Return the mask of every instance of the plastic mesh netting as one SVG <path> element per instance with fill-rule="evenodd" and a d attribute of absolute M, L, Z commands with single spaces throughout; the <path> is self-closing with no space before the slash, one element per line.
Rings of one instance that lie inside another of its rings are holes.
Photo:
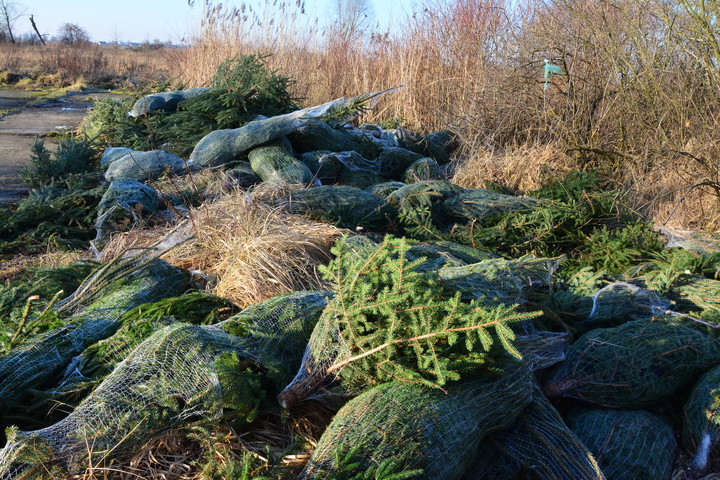
<path fill-rule="evenodd" d="M 716 366 L 702 376 L 694 387 L 683 411 L 683 442 L 686 449 L 693 454 L 693 467 L 700 472 L 704 471 L 720 458 L 720 366 Z"/>
<path fill-rule="evenodd" d="M 674 393 L 708 368 L 720 362 L 720 343 L 709 336 L 685 326 L 669 321 L 656 321 L 638 320 L 613 328 L 595 329 L 579 338 L 569 349 L 566 360 L 552 374 L 545 387 L 546 393 L 552 397 L 569 397 L 600 406 L 635 409 L 656 406 L 668 400 Z"/>
<path fill-rule="evenodd" d="M 481 220 L 497 215 L 509 212 L 531 208 L 539 203 L 537 199 L 529 197 L 521 197 L 502 194 L 491 190 L 483 189 L 465 189 L 455 196 L 449 198 L 443 202 L 443 209 L 450 215 L 463 221 L 474 220 Z"/>
<path fill-rule="evenodd" d="M 121 179 L 128 179 L 143 182 L 150 180 L 156 180 L 165 173 L 182 174 L 186 173 L 188 168 L 184 160 L 177 156 L 167 152 L 159 150 L 151 151 L 133 151 L 109 163 L 106 171 L 104 175 L 106 180 L 111 182 Z"/>
<path fill-rule="evenodd" d="M 277 204 L 284 206 L 289 213 L 302 214 L 346 228 L 352 228 L 361 227 L 375 230 L 384 228 L 389 222 L 393 215 L 393 211 L 385 201 L 365 191 L 351 186 L 322 186 L 300 191 L 289 196 L 278 200 Z"/>
<path fill-rule="evenodd" d="M 595 322 L 608 319 L 617 319 L 630 320 L 649 319 L 655 316 L 665 314 L 672 302 L 661 297 L 657 293 L 626 282 L 614 282 L 597 291 L 592 298 L 592 308 L 587 318 L 587 322 Z"/>
<path fill-rule="evenodd" d="M 586 410 L 582 409 L 571 413 L 568 419 L 568 425 L 595 456 L 602 470 L 609 479 L 626 480 L 665 480 L 670 479 L 675 458 L 677 444 L 671 425 L 661 417 L 645 411 L 624 411 L 600 409 Z"/>
<path fill-rule="evenodd" d="M 558 259 L 539 258 L 530 255 L 515 259 L 489 259 L 463 266 L 444 266 L 438 270 L 439 278 L 444 285 L 461 293 L 464 299 L 479 298 L 488 303 L 495 303 L 514 304 L 521 303 L 525 297 L 525 292 L 531 289 L 547 289 L 550 285 L 552 276 L 558 265 Z"/>
<path fill-rule="evenodd" d="M 264 182 L 269 182 L 299 184 L 307 185 L 313 181 L 313 174 L 307 166 L 296 159 L 292 154 L 292 148 L 286 138 L 282 137 L 259 147 L 255 148 L 248 153 L 248 158 L 252 168 Z"/>
<path fill-rule="evenodd" d="M 262 398 L 244 399 L 243 394 L 263 395 L 258 386 L 263 376 L 280 383 L 287 380 L 289 372 L 297 368 L 308 335 L 326 303 L 327 293 L 301 292 L 282 296 L 254 306 L 219 324 L 203 327 L 180 324 L 170 325 L 154 333 L 131 352 L 93 392 L 65 419 L 47 428 L 30 432 L 10 431 L 7 445 L 0 453 L 0 479 L 35 478 L 55 466 L 65 471 L 76 471 L 125 455 L 144 443 L 152 435 L 172 428 L 189 421 L 214 419 L 222 415 L 224 405 L 237 410 L 244 401 L 249 409 L 256 408 Z M 238 370 L 228 372 L 218 360 L 234 353 Z"/>
<path fill-rule="evenodd" d="M 356 463 L 360 471 L 376 468 L 389 461 L 394 462 L 398 470 L 422 469 L 422 474 L 411 477 L 421 479 L 454 479 L 461 478 L 482 438 L 491 431 L 509 425 L 532 399 L 532 373 L 522 365 L 507 369 L 507 376 L 474 380 L 448 387 L 447 392 L 427 389 L 415 384 L 393 383 L 381 385 L 353 399 L 338 412 L 319 442 L 312 457 L 300 478 L 307 479 L 337 478 L 332 476 L 342 471 L 343 465 L 337 463 L 339 454 L 352 451 L 347 463 Z"/>
<path fill-rule="evenodd" d="M 112 334 L 119 326 L 118 320 L 123 313 L 141 304 L 158 300 L 166 296 L 179 295 L 186 287 L 189 277 L 185 272 L 164 262 L 151 255 L 131 258 L 102 267 L 92 275 L 69 297 L 59 304 L 56 309 L 66 320 L 64 326 L 32 338 L 0 358 L 0 398 L 5 406 L 15 401 L 29 388 L 40 389 L 76 355 L 80 353 L 88 346 Z"/>
<path fill-rule="evenodd" d="M 184 100 L 198 96 L 210 91 L 210 88 L 197 87 L 192 89 L 170 91 L 147 95 L 137 100 L 128 114 L 131 117 L 138 117 L 146 114 L 152 111 L 161 110 L 169 112 L 174 111 L 177 107 L 178 103 Z"/>
<path fill-rule="evenodd" d="M 675 229 L 668 227 L 660 227 L 659 230 L 667 239 L 666 248 L 673 248 L 678 247 L 698 253 L 706 253 L 710 254 L 720 252 L 720 236 L 716 234 L 688 231 Z"/>
<path fill-rule="evenodd" d="M 434 272 L 421 272 L 422 259 L 411 262 L 406 257 L 408 246 L 404 240 L 387 237 L 380 246 L 368 241 L 340 242 L 333 250 L 337 257 L 324 272 L 335 288 L 335 294 L 312 333 L 298 374 L 278 397 L 282 405 L 288 407 L 300 401 L 324 384 L 337 378 L 347 392 L 357 393 L 371 385 L 401 378 L 407 381 L 439 386 L 448 380 L 457 380 L 463 372 L 475 373 L 491 365 L 496 354 L 504 350 L 518 357 L 522 355 L 510 344 L 516 337 L 508 325 L 534 318 L 538 314 L 516 311 L 515 307 L 501 304 L 490 305 L 477 299 L 469 303 L 462 302 L 459 294 L 448 294 Z M 500 297 L 501 286 L 493 286 L 492 298 Z"/>
<path fill-rule="evenodd" d="M 346 107 L 361 106 L 367 102 L 371 102 L 387 92 L 373 92 L 349 99 L 341 98 L 319 106 L 311 107 L 286 114 L 253 121 L 237 129 L 217 130 L 208 134 L 198 142 L 190 156 L 190 161 L 198 165 L 207 166 L 218 166 L 236 159 L 245 152 L 271 141 L 294 132 L 311 120 L 333 114 Z"/>
<path fill-rule="evenodd" d="M 545 480 L 577 480 L 606 479 L 596 459 L 583 443 L 566 425 L 558 412 L 537 387 L 532 401 L 510 427 L 492 435 L 491 440 L 496 448 L 505 453 L 513 462 L 517 462 L 527 469 L 533 472 L 533 478 Z M 474 471 L 481 473 L 487 468 L 476 466 Z M 489 477 L 475 476 L 478 480 Z M 486 459 L 491 462 L 497 459 Z"/>

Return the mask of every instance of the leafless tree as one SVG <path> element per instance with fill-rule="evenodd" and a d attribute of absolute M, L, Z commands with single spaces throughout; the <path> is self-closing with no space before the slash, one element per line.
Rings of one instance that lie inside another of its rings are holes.
<path fill-rule="evenodd" d="M 76 24 L 70 23 L 64 23 L 59 29 L 59 39 L 62 43 L 71 44 L 75 44 L 86 43 L 90 41 L 89 33 L 83 28 Z"/>
<path fill-rule="evenodd" d="M 328 31 L 331 37 L 342 44 L 348 45 L 360 40 L 363 35 L 372 25 L 374 15 L 371 0 L 334 0 L 332 7 L 332 14 L 333 22 L 329 27 Z"/>
<path fill-rule="evenodd" d="M 18 3 L 7 0 L 0 0 L 0 26 L 8 36 L 11 43 L 15 43 L 15 37 L 13 31 L 15 21 L 24 14 L 27 9 Z"/>

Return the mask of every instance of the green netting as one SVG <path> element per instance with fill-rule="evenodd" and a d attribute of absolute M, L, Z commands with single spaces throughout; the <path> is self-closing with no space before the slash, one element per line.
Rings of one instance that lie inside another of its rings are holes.
<path fill-rule="evenodd" d="M 181 322 L 199 325 L 217 324 L 223 316 L 226 317 L 237 308 L 226 299 L 200 292 L 189 292 L 180 296 L 162 299 L 158 302 L 143 304 L 122 315 L 118 320 L 121 325 L 113 335 L 90 346 L 79 355 L 75 357 L 65 370 L 61 384 L 66 385 L 104 376 L 110 372 L 116 364 L 123 360 L 131 350 L 159 329 L 174 323 Z"/>
<path fill-rule="evenodd" d="M 135 151 L 129 153 L 109 163 L 106 171 L 104 175 L 106 180 L 110 182 L 121 179 L 128 179 L 143 182 L 150 180 L 156 180 L 166 173 L 183 174 L 187 172 L 187 165 L 183 159 L 170 153 L 160 150 L 154 150 L 145 152 Z"/>
<path fill-rule="evenodd" d="M 385 182 L 387 179 L 371 172 L 358 170 L 356 171 L 348 171 L 342 172 L 337 181 L 338 185 L 347 185 L 356 187 L 365 190 L 377 184 Z"/>
<path fill-rule="evenodd" d="M 537 258 L 531 255 L 527 255 L 518 259 L 491 258 L 472 264 L 460 266 L 444 266 L 438 270 L 439 278 L 443 285 L 462 294 L 463 298 L 470 299 L 481 299 L 486 303 L 502 303 L 510 305 L 522 303 L 528 290 L 548 290 L 553 274 L 559 263 L 558 259 Z"/>
<path fill-rule="evenodd" d="M 164 92 L 147 95 L 137 100 L 128 114 L 129 117 L 138 117 L 146 114 L 152 111 L 161 110 L 168 112 L 176 110 L 178 103 L 184 100 L 198 96 L 210 91 L 210 88 L 204 88 L 199 87 L 189 89 Z"/>
<path fill-rule="evenodd" d="M 371 230 L 384 230 L 394 215 L 393 209 L 381 199 L 363 190 L 349 186 L 321 186 L 300 191 L 278 200 L 276 203 L 284 206 L 289 213 L 301 214 L 346 228 L 354 229 L 360 227 Z"/>
<path fill-rule="evenodd" d="M 37 336 L 21 344 L 0 358 L 0 411 L 20 398 L 28 389 L 40 389 L 47 387 L 58 371 L 66 366 L 74 356 L 79 354 L 88 346 L 112 334 L 119 326 L 118 320 L 122 314 L 141 304 L 159 300 L 163 297 L 177 295 L 184 291 L 189 280 L 187 273 L 156 258 L 156 254 L 142 255 L 102 267 L 86 279 L 74 293 L 57 305 L 54 310 L 66 323 L 61 327 Z"/>
<path fill-rule="evenodd" d="M 421 181 L 430 180 L 439 180 L 443 178 L 441 169 L 436 161 L 430 158 L 422 158 L 412 163 L 402 174 L 402 181 L 408 184 L 416 183 Z"/>
<path fill-rule="evenodd" d="M 511 426 L 492 435 L 489 440 L 515 462 L 519 462 L 523 467 L 532 472 L 534 478 L 541 480 L 602 480 L 606 478 L 593 455 L 583 443 L 565 424 L 559 413 L 537 387 L 532 397 L 532 402 L 515 421 Z M 485 477 L 467 477 L 480 479 Z M 476 471 L 483 471 L 476 466 Z"/>
<path fill-rule="evenodd" d="M 456 149 L 459 146 L 458 135 L 449 130 L 442 130 L 437 132 L 433 132 L 426 135 L 420 140 L 419 145 L 424 149 L 424 153 L 437 161 L 441 165 L 448 163 L 450 160 L 450 156 Z"/>
<path fill-rule="evenodd" d="M 306 152 L 317 150 L 325 150 L 334 152 L 355 151 L 363 151 L 363 144 L 344 130 L 333 128 L 323 121 L 310 119 L 291 134 L 290 140 L 297 151 Z"/>
<path fill-rule="evenodd" d="M 720 463 L 720 366 L 716 366 L 708 371 L 701 377 L 693 388 L 690 397 L 685 405 L 683 412 L 683 425 L 682 438 L 685 449 L 693 455 L 692 466 L 700 473 L 706 472 L 710 467 L 717 467 Z"/>
<path fill-rule="evenodd" d="M 660 405 L 708 368 L 720 362 L 720 343 L 709 336 L 685 326 L 669 321 L 637 320 L 613 328 L 595 329 L 579 338 L 569 349 L 566 361 L 555 370 L 545 386 L 545 390 L 551 398 L 566 397 L 578 399 L 591 404 L 613 408 L 644 408 Z"/>
<path fill-rule="evenodd" d="M 537 199 L 529 197 L 521 197 L 502 194 L 491 190 L 483 189 L 467 189 L 454 196 L 449 197 L 443 203 L 443 209 L 450 215 L 463 221 L 474 220 L 483 220 L 498 215 L 510 212 L 522 210 L 528 210 L 539 203 Z"/>
<path fill-rule="evenodd" d="M 324 184 L 335 181 L 341 165 L 331 157 L 332 152 L 325 150 L 318 150 L 304 153 L 297 155 L 298 160 L 307 166 L 313 174 L 320 182 Z"/>
<path fill-rule="evenodd" d="M 286 138 L 281 137 L 259 147 L 253 149 L 248 153 L 248 157 L 251 167 L 263 181 L 268 182 L 298 184 L 302 184 L 307 185 L 313 181 L 313 174 L 307 166 L 296 159 L 292 154 L 292 148 Z"/>
<path fill-rule="evenodd" d="M 512 457 L 496 446 L 492 440 L 493 434 L 490 434 L 490 436 L 483 440 L 474 456 L 474 461 L 463 477 L 464 480 L 517 480 L 522 479 L 521 474 L 523 467 L 520 460 Z"/>
<path fill-rule="evenodd" d="M 247 189 L 261 182 L 262 180 L 252 168 L 249 162 L 239 162 L 236 166 L 231 169 L 226 171 L 226 173 L 236 185 L 243 189 Z"/>
<path fill-rule="evenodd" d="M 109 164 L 125 156 L 126 155 L 134 152 L 134 150 L 130 148 L 122 147 L 107 147 L 104 151 L 100 161 L 100 166 L 105 169 Z"/>
<path fill-rule="evenodd" d="M 367 187 L 367 191 L 378 197 L 383 199 L 387 199 L 391 193 L 405 186 L 405 184 L 401 182 L 395 181 L 390 181 L 376 184 L 368 188 Z"/>
<path fill-rule="evenodd" d="M 400 147 L 391 147 L 383 150 L 377 158 L 377 173 L 382 176 L 387 178 L 399 180 L 405 170 L 416 161 L 421 159 L 422 155 Z"/>
<path fill-rule="evenodd" d="M 11 480 L 23 478 L 37 478 L 55 465 L 66 472 L 76 472 L 131 453 L 151 436 L 191 421 L 218 419 L 228 407 L 249 422 L 267 396 L 262 380 L 267 377 L 276 382 L 284 378 L 283 369 L 297 368 L 308 335 L 326 303 L 327 293 L 304 292 L 286 295 L 265 305 L 259 304 L 219 324 L 203 327 L 180 324 L 171 325 L 156 332 L 135 348 L 89 396 L 65 419 L 49 427 L 31 432 L 9 431 L 7 444 L 0 454 L 0 479 Z"/>
<path fill-rule="evenodd" d="M 522 356 L 512 344 L 515 336 L 509 325 L 534 318 L 537 314 L 516 312 L 514 307 L 503 305 L 488 307 L 479 301 L 465 302 L 445 289 L 434 272 L 423 272 L 418 268 L 422 260 L 412 262 L 407 259 L 408 246 L 405 240 L 388 237 L 377 247 L 364 242 L 339 242 L 332 251 L 337 256 L 323 272 L 334 287 L 335 294 L 312 333 L 298 374 L 279 396 L 280 403 L 287 407 L 302 400 L 326 383 L 337 379 L 346 392 L 357 393 L 371 385 L 399 379 L 439 387 L 447 382 L 491 368 L 496 358 L 509 353 L 517 357 Z"/>
<path fill-rule="evenodd" d="M 396 382 L 382 385 L 372 389 L 348 402 L 337 414 L 321 438 L 307 466 L 299 478 L 306 479 L 335 478 L 345 465 L 337 464 L 341 454 L 354 448 L 353 455 L 344 461 L 354 465 L 354 471 L 364 471 L 375 468 L 389 461 L 394 463 L 398 470 L 422 469 L 422 473 L 411 478 L 449 480 L 463 478 L 463 474 L 473 459 L 473 454 L 484 436 L 496 429 L 509 425 L 532 399 L 532 375 L 526 367 L 516 366 L 508 369 L 507 375 L 497 378 L 492 377 L 449 386 L 446 392 L 426 389 L 419 385 Z"/>
<path fill-rule="evenodd" d="M 259 146 L 277 138 L 291 134 L 304 125 L 307 121 L 333 114 L 345 108 L 355 108 L 387 92 L 373 92 L 349 99 L 341 98 L 316 107 L 311 107 L 286 114 L 264 119 L 253 121 L 237 129 L 218 130 L 210 133 L 201 139 L 195 147 L 190 156 L 190 162 L 203 166 L 218 166 L 236 159 L 243 154 L 255 147 Z"/>
<path fill-rule="evenodd" d="M 600 409 L 582 409 L 571 413 L 568 418 L 568 425 L 593 454 L 607 478 L 615 480 L 669 480 L 672 474 L 677 445 L 672 426 L 664 419 L 647 411 L 624 411 Z"/>

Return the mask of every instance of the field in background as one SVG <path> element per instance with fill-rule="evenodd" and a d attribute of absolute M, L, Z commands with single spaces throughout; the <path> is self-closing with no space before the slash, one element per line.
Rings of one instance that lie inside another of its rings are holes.
<path fill-rule="evenodd" d="M 205 1 L 205 18 L 193 33 L 189 49 L 110 50 L 93 46 L 20 47 L 0 53 L 0 71 L 20 71 L 25 57 L 41 71 L 95 84 L 105 81 L 119 85 L 166 78 L 181 86 L 206 86 L 221 60 L 246 53 L 264 53 L 270 66 L 295 80 L 295 93 L 307 105 L 404 84 L 399 92 L 386 97 L 366 121 L 393 122 L 422 131 L 451 128 L 459 132 L 463 145 L 456 181 L 467 187 L 483 186 L 488 179 L 519 194 L 537 187 L 544 181 L 575 169 L 593 169 L 617 182 L 637 211 L 661 224 L 704 229 L 720 229 L 720 139 L 717 135 L 720 109 L 720 42 L 714 27 L 720 12 L 719 1 L 619 0 L 609 1 L 571 0 L 542 1 L 462 0 L 422 0 L 392 34 L 374 31 L 368 24 L 349 14 L 327 28 L 302 13 L 302 3 L 268 1 L 257 11 L 244 6 L 236 9 Z M 545 89 L 543 67 L 546 57 L 568 74 L 553 76 Z"/>

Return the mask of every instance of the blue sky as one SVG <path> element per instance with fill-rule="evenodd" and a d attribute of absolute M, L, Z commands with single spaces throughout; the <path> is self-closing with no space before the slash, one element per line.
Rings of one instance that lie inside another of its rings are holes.
<path fill-rule="evenodd" d="M 16 21 L 15 32 L 21 34 L 31 32 L 28 14 L 33 14 L 40 31 L 44 34 L 56 35 L 60 26 L 64 23 L 76 23 L 88 31 L 93 41 L 134 41 L 139 42 L 156 40 L 179 42 L 187 32 L 190 27 L 196 23 L 202 11 L 202 0 L 196 0 L 196 5 L 192 8 L 187 5 L 188 0 L 13 0 L 18 4 L 25 8 L 27 14 Z M 376 19 L 382 25 L 402 17 L 403 12 L 410 11 L 413 0 L 372 0 Z M 333 0 L 306 0 L 306 10 L 308 14 L 319 18 L 322 25 Z M 224 1 L 225 5 L 233 4 L 240 5 L 239 1 Z M 257 0 L 253 3 L 261 3 Z"/>

